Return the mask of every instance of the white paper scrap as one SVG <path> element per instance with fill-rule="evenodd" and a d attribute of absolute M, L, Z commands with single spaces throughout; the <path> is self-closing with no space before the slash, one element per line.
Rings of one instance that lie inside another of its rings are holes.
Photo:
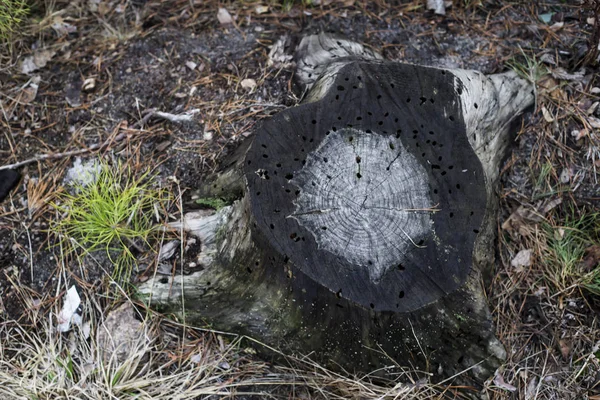
<path fill-rule="evenodd" d="M 58 316 L 58 330 L 61 332 L 66 332 L 70 330 L 70 326 L 73 319 L 76 311 L 80 305 L 81 301 L 79 295 L 75 286 L 72 286 L 67 292 L 65 296 L 63 307 L 61 311 Z"/>

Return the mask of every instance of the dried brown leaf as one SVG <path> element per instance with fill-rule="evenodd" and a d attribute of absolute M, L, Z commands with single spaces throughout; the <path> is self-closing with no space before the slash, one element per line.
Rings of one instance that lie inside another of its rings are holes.
<path fill-rule="evenodd" d="M 582 261 L 582 266 L 585 271 L 589 271 L 599 266 L 600 266 L 600 245 L 594 244 L 586 249 L 584 253 L 584 257 Z"/>

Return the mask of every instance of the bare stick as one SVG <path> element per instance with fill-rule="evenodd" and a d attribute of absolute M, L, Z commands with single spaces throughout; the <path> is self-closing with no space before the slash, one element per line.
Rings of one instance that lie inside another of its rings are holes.
<path fill-rule="evenodd" d="M 22 166 L 41 161 L 52 159 L 56 159 L 84 154 L 92 151 L 105 149 L 113 143 L 117 143 L 124 139 L 126 135 L 122 133 L 113 138 L 110 138 L 103 142 L 103 143 L 92 145 L 84 149 L 75 150 L 66 152 L 40 155 L 17 163 L 0 166 L 0 170 L 18 168 Z M 194 109 L 179 115 L 157 111 L 154 109 L 150 109 L 142 119 L 132 127 L 134 128 L 143 126 L 152 116 L 168 120 L 172 122 L 178 123 L 192 120 L 193 115 L 194 115 L 200 111 L 198 109 Z"/>
<path fill-rule="evenodd" d="M 49 154 L 40 155 L 17 163 L 0 166 L 0 170 L 17 168 L 26 165 L 36 162 L 51 159 L 56 159 L 78 155 L 87 153 L 92 151 L 99 150 L 109 146 L 112 143 L 121 141 L 125 136 L 125 134 L 119 134 L 113 139 L 109 139 L 102 143 L 98 144 L 92 145 L 84 149 L 75 150 L 66 152 Z"/>

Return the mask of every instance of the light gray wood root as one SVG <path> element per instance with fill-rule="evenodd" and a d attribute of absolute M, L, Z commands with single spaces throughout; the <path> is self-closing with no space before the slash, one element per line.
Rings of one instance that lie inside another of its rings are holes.
<path fill-rule="evenodd" d="M 296 51 L 295 59 L 297 66 L 295 76 L 305 97 L 302 102 L 311 102 L 319 100 L 330 88 L 338 71 L 350 62 L 358 60 L 383 60 L 382 56 L 377 52 L 358 43 L 324 33 L 316 35 L 307 36 L 302 39 Z M 318 80 L 318 87 L 313 87 Z"/>

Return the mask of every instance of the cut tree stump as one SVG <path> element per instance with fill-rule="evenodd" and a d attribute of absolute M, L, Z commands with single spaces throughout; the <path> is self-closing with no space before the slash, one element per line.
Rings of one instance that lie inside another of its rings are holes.
<path fill-rule="evenodd" d="M 238 151 L 198 192 L 201 197 L 238 198 L 233 204 L 213 213 L 188 213 L 182 226 L 202 241 L 202 270 L 188 275 L 151 279 L 139 287 L 157 308 L 185 315 L 187 323 L 206 323 L 216 329 L 245 334 L 285 353 L 306 355 L 326 365 L 357 372 L 392 366 L 422 369 L 442 378 L 464 372 L 478 383 L 490 376 L 505 357 L 505 350 L 496 338 L 482 285 L 483 277 L 490 276 L 493 267 L 497 206 L 496 188 L 500 162 L 510 141 L 510 122 L 534 102 L 533 86 L 512 72 L 489 76 L 473 71 L 443 69 L 385 61 L 378 54 L 358 44 L 321 34 L 304 38 L 296 52 L 298 83 L 306 95 L 302 104 L 275 115 L 258 129 L 249 150 Z"/>

